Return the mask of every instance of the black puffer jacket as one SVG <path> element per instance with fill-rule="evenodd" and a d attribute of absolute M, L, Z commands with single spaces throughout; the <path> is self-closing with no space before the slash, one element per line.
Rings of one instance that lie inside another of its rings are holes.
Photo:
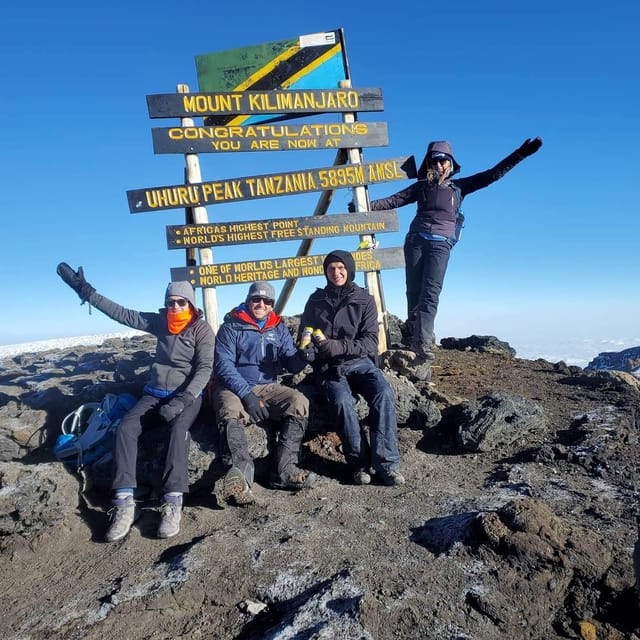
<path fill-rule="evenodd" d="M 328 363 L 315 361 L 314 367 L 317 371 L 323 364 L 336 365 L 341 363 L 376 354 L 378 349 L 378 325 L 375 301 L 369 293 L 354 283 L 349 283 L 344 294 L 336 305 L 329 295 L 329 286 L 315 291 L 307 301 L 300 324 L 301 330 L 308 326 L 321 330 L 327 338 L 341 341 L 345 353 L 332 359 Z"/>

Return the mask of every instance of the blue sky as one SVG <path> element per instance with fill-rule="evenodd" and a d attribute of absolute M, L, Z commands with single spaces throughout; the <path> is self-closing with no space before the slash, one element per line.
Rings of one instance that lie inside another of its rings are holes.
<path fill-rule="evenodd" d="M 181 155 L 153 155 L 150 128 L 178 123 L 148 118 L 145 95 L 174 92 L 180 82 L 198 90 L 194 56 L 327 30 L 344 28 L 354 87 L 382 87 L 385 112 L 362 115 L 361 119 L 388 122 L 390 146 L 365 150 L 365 161 L 414 154 L 419 162 L 429 140 L 448 139 L 465 176 L 492 166 L 529 137 L 542 136 L 545 146 L 500 181 L 464 200 L 467 223 L 462 240 L 452 253 L 436 325 L 437 337 L 491 334 L 511 343 L 522 357 L 575 360 L 640 344 L 639 257 L 640 218 L 637 213 L 639 49 L 637 36 L 640 8 L 632 2 L 584 3 L 577 13 L 573 1 L 418 3 L 379 10 L 369 3 L 328 1 L 304 11 L 298 3 L 214 3 L 195 0 L 182 7 L 173 2 L 47 3 L 40 1 L 10 4 L 3 10 L 1 112 L 3 123 L 1 206 L 3 226 L 0 276 L 4 290 L 17 300 L 3 316 L 0 344 L 114 331 L 120 327 L 95 311 L 90 315 L 54 272 L 59 260 L 83 266 L 90 282 L 102 293 L 129 307 L 148 310 L 160 307 L 171 267 L 182 266 L 183 253 L 166 249 L 165 226 L 184 223 L 181 210 L 132 215 L 127 209 L 126 190 L 181 183 L 184 163 Z M 200 155 L 203 179 L 211 180 L 331 165 L 333 151 L 286 152 Z M 311 215 L 318 193 L 225 204 L 208 208 L 209 220 L 240 220 Z M 298 243 L 280 242 L 277 247 L 259 244 L 213 250 L 216 261 L 293 255 Z M 387 309 L 402 318 L 406 317 L 403 270 L 382 272 Z M 299 313 L 308 295 L 322 279 L 301 278 L 285 313 Z M 217 288 L 220 315 L 245 298 L 246 285 Z M 378 236 L 384 247 L 401 246 L 415 208 L 400 209 L 400 232 Z M 356 248 L 356 237 L 315 242 L 313 253 Z M 386 196 L 410 183 L 396 182 L 369 187 L 371 198 Z M 351 193 L 343 189 L 335 195 L 329 213 L 345 213 Z"/>

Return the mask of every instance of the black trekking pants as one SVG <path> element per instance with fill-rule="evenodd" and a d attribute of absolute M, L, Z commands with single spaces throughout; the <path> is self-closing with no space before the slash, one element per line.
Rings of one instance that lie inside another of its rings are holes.
<path fill-rule="evenodd" d="M 441 291 L 448 264 L 451 247 L 448 241 L 426 240 L 416 233 L 409 233 L 406 237 L 404 247 L 406 278 L 407 316 L 410 330 L 412 347 L 427 348 L 435 342 L 434 326 Z"/>
<path fill-rule="evenodd" d="M 188 474 L 188 456 L 190 441 L 189 430 L 196 419 L 201 408 L 202 397 L 195 398 L 195 402 L 169 423 L 164 422 L 158 415 L 158 408 L 168 400 L 145 394 L 129 412 L 125 415 L 116 432 L 114 455 L 114 475 L 112 486 L 113 490 L 137 487 L 136 470 L 138 451 L 138 440 L 143 430 L 154 428 L 166 429 L 168 437 L 168 441 L 162 476 L 161 493 L 177 492 L 186 493 L 189 487 Z"/>

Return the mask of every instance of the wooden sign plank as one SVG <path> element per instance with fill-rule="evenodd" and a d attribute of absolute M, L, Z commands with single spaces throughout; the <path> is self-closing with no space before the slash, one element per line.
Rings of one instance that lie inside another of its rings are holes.
<path fill-rule="evenodd" d="M 230 202 L 337 189 L 414 178 L 416 174 L 415 160 L 413 156 L 410 156 L 367 163 L 335 166 L 276 174 L 245 177 L 217 181 L 175 185 L 126 191 L 130 212 L 135 213 L 220 204 Z"/>
<path fill-rule="evenodd" d="M 179 153 L 209 153 L 243 151 L 269 151 L 376 147 L 388 145 L 388 137 L 387 124 L 382 122 L 356 122 L 354 123 L 322 123 L 295 125 L 291 124 L 282 125 L 264 124 L 241 126 L 201 126 L 156 128 L 152 129 L 153 149 L 156 154 Z"/>
<path fill-rule="evenodd" d="M 251 283 L 258 280 L 269 281 L 323 275 L 323 262 L 326 255 L 299 256 L 251 261 L 171 268 L 171 281 L 188 281 L 195 287 L 212 287 L 236 284 Z M 403 247 L 394 247 L 385 249 L 356 251 L 352 252 L 356 265 L 356 271 L 376 271 L 404 267 Z"/>
<path fill-rule="evenodd" d="M 324 216 L 314 216 L 247 221 L 209 223 L 166 227 L 168 249 L 196 248 L 307 239 L 352 235 L 374 234 L 398 231 L 399 227 L 397 210 L 353 214 L 335 214 Z"/>
<path fill-rule="evenodd" d="M 383 110 L 382 92 L 381 88 L 353 88 L 349 89 L 326 89 L 214 92 L 179 94 L 155 94 L 146 96 L 150 118 L 187 117 L 247 114 L 251 115 L 298 114 L 344 112 L 370 112 Z"/>

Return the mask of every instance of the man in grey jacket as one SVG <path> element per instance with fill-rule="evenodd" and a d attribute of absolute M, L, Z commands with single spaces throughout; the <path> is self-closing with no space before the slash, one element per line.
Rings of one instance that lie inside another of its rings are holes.
<path fill-rule="evenodd" d="M 203 390 L 212 375 L 215 335 L 196 306 L 194 292 L 190 283 L 185 281 L 169 283 L 165 295 L 165 306 L 156 312 L 141 312 L 126 308 L 99 294 L 85 279 L 82 268 L 75 272 L 67 263 L 59 263 L 57 273 L 81 298 L 116 321 L 129 327 L 147 332 L 157 337 L 156 354 L 142 398 L 123 418 L 116 433 L 113 482 L 114 496 L 110 525 L 105 537 L 108 542 L 119 540 L 127 535 L 137 516 L 133 493 L 136 486 L 136 464 L 139 438 L 143 429 L 162 425 L 168 432 L 168 444 L 162 478 L 162 515 L 158 531 L 158 538 L 174 537 L 179 531 L 183 493 L 188 492 L 188 454 L 190 439 L 189 431 L 201 408 Z"/>

